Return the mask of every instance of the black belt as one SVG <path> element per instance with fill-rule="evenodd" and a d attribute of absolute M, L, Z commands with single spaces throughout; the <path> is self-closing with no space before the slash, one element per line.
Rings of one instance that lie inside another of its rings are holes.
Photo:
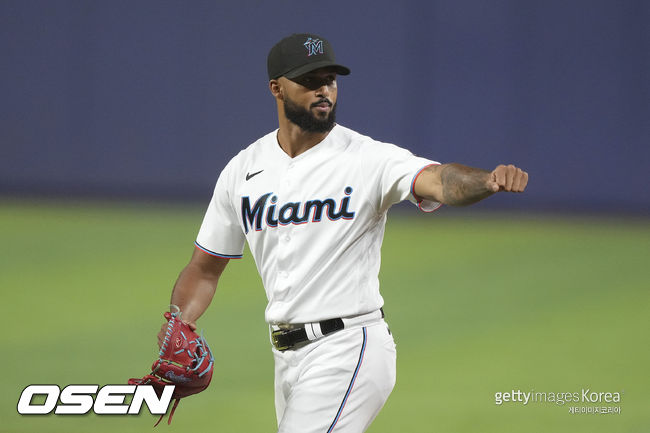
<path fill-rule="evenodd" d="M 297 344 L 305 342 L 310 340 L 304 327 L 286 330 L 281 329 L 273 331 L 271 334 L 271 339 L 275 348 L 280 351 L 285 351 L 294 348 Z M 328 335 L 346 328 L 342 318 L 336 318 L 318 322 L 320 326 L 320 330 L 323 336 Z M 380 308 L 382 319 L 384 316 L 383 308 Z"/>

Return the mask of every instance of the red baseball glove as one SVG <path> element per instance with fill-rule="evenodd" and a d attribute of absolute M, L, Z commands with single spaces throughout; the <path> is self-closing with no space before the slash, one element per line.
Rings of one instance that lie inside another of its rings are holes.
<path fill-rule="evenodd" d="M 186 324 L 180 320 L 181 313 L 178 307 L 172 304 L 173 313 L 165 312 L 164 317 L 168 320 L 167 329 L 159 354 L 159 358 L 152 364 L 152 371 L 141 379 L 131 378 L 127 383 L 137 385 L 152 385 L 160 396 L 165 385 L 176 385 L 172 397 L 175 401 L 167 423 L 171 424 L 172 417 L 181 398 L 201 392 L 207 388 L 212 378 L 214 358 L 205 339 L 197 334 Z M 163 419 L 163 413 L 155 426 Z"/>

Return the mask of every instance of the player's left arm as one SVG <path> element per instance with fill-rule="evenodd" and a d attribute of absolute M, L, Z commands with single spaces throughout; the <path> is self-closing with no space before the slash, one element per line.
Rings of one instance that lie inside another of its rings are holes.
<path fill-rule="evenodd" d="M 455 163 L 432 165 L 423 170 L 417 178 L 413 188 L 415 194 L 418 198 L 454 206 L 466 206 L 477 202 L 497 192 L 523 192 L 528 182 L 528 173 L 513 165 L 500 165 L 491 171 L 467 166 Z"/>

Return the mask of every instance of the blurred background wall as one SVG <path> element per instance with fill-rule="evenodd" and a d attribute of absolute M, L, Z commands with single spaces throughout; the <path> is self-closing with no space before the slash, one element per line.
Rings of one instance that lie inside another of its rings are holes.
<path fill-rule="evenodd" d="M 274 102 L 267 89 L 266 56 L 274 42 L 293 32 L 314 32 L 332 41 L 339 61 L 352 69 L 352 75 L 340 78 L 338 122 L 380 140 L 392 142 L 435 160 L 492 168 L 500 162 L 513 162 L 530 172 L 529 193 L 519 201 L 497 196 L 480 206 L 643 213 L 650 211 L 648 172 L 650 152 L 650 2 L 645 0 L 613 0 L 533 1 L 511 0 L 331 1 L 327 2 L 263 1 L 4 0 L 0 2 L 0 197 L 27 196 L 208 200 L 218 173 L 234 154 L 278 125 Z"/>

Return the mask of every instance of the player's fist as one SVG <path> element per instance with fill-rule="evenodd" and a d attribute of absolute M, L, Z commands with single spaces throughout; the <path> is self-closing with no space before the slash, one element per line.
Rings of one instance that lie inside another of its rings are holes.
<path fill-rule="evenodd" d="M 511 164 L 509 165 L 498 165 L 490 174 L 488 182 L 488 188 L 494 192 L 502 191 L 511 192 L 523 192 L 525 189 L 528 182 L 528 173 Z"/>

